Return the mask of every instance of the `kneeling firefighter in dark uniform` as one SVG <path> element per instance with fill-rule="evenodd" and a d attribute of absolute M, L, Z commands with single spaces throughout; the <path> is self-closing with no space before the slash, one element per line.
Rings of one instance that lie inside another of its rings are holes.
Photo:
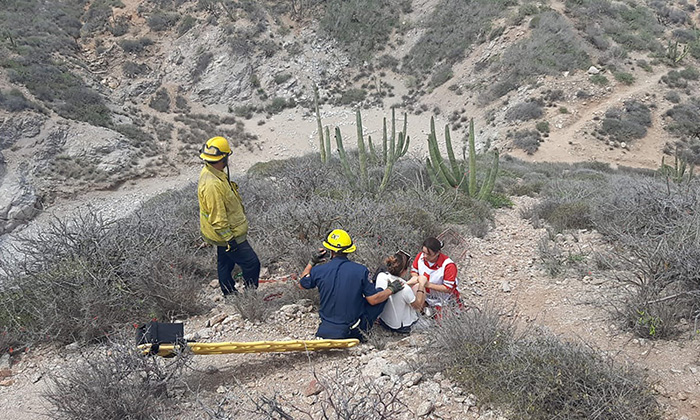
<path fill-rule="evenodd" d="M 403 288 L 402 282 L 393 282 L 384 290 L 376 288 L 369 280 L 369 269 L 363 265 L 349 260 L 348 255 L 357 249 L 347 231 L 336 229 L 329 233 L 323 243 L 324 248 L 315 253 L 301 275 L 300 286 L 307 289 L 318 287 L 320 298 L 320 314 L 321 322 L 315 336 L 328 339 L 356 338 L 364 341 L 365 336 L 382 310 L 385 303 L 390 296 Z"/>

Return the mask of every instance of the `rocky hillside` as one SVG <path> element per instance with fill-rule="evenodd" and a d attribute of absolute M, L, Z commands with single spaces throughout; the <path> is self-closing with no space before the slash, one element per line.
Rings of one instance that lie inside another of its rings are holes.
<path fill-rule="evenodd" d="M 235 142 L 237 154 L 250 162 L 314 151 L 315 120 L 311 117 L 313 85 L 318 85 L 325 124 L 353 124 L 352 108 L 365 108 L 367 126 L 378 130 L 389 106 L 411 113 L 415 153 L 421 153 L 430 115 L 462 137 L 469 118 L 475 118 L 481 149 L 497 147 L 526 160 L 580 161 L 593 159 L 627 166 L 658 167 L 663 152 L 674 153 L 677 143 L 690 160 L 695 159 L 700 104 L 692 94 L 700 75 L 694 66 L 700 55 L 696 6 L 687 1 L 516 1 L 394 0 L 378 4 L 369 0 L 264 2 L 224 0 L 78 0 L 66 3 L 52 0 L 4 1 L 0 18 L 0 233 L 7 233 L 54 202 L 86 191 L 117 188 L 128 180 L 178 173 L 192 164 L 203 139 L 221 133 Z"/>

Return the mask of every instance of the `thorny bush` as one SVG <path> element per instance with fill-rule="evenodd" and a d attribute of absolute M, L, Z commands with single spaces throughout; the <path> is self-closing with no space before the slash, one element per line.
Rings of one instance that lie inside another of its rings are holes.
<path fill-rule="evenodd" d="M 173 408 L 177 402 L 174 392 L 177 386 L 182 385 L 178 381 L 191 360 L 191 353 L 181 352 L 174 358 L 166 358 L 143 355 L 133 346 L 132 341 L 122 337 L 89 350 L 50 377 L 49 385 L 43 396 L 52 405 L 52 418 L 76 420 L 99 418 L 105 420 L 171 418 Z"/>
<path fill-rule="evenodd" d="M 583 344 L 562 341 L 550 333 L 528 329 L 528 334 L 517 333 L 513 317 L 507 317 L 509 311 L 487 302 L 482 308 L 476 307 L 463 311 L 446 315 L 436 327 L 430 330 L 434 345 L 438 347 L 442 356 L 440 370 L 447 364 L 448 371 L 455 380 L 470 387 L 487 402 L 496 403 L 511 410 L 511 418 L 546 419 L 556 418 L 579 419 L 661 419 L 660 408 L 653 397 L 652 389 L 642 373 L 626 365 L 618 365 L 598 351 Z"/>
<path fill-rule="evenodd" d="M 16 339 L 24 342 L 45 340 L 63 342 L 100 338 L 119 327 L 152 318 L 167 319 L 171 317 L 199 313 L 204 309 L 202 301 L 198 298 L 207 270 L 211 270 L 211 259 L 200 249 L 197 204 L 193 198 L 195 188 L 191 185 L 181 191 L 163 194 L 144 204 L 136 213 L 116 221 L 107 221 L 95 209 L 86 208 L 71 221 L 56 218 L 38 234 L 20 238 L 13 252 L 0 267 L 2 289 L 0 293 L 0 324 Z"/>

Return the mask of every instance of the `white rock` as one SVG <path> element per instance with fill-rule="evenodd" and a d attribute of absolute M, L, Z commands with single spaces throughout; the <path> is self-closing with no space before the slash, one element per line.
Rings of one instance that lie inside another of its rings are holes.
<path fill-rule="evenodd" d="M 381 357 L 377 357 L 370 360 L 367 364 L 362 370 L 362 375 L 368 377 L 372 378 L 376 378 L 380 377 L 388 366 L 387 360 Z"/>
<path fill-rule="evenodd" d="M 596 66 L 592 66 L 588 69 L 587 73 L 591 75 L 595 75 L 600 73 L 600 70 L 595 67 Z"/>
<path fill-rule="evenodd" d="M 427 416 L 429 414 L 433 411 L 434 407 L 434 406 L 433 402 L 428 400 L 429 401 L 423 401 L 419 406 L 417 409 L 416 414 L 419 417 Z"/>

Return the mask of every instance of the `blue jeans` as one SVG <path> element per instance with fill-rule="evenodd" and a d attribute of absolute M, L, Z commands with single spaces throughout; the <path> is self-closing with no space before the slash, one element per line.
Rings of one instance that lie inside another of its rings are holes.
<path fill-rule="evenodd" d="M 217 246 L 217 270 L 219 283 L 222 291 L 225 296 L 236 292 L 235 283 L 232 277 L 232 272 L 236 264 L 240 266 L 246 288 L 258 288 L 260 269 L 260 262 L 257 255 L 247 240 L 234 247 L 227 251 L 225 247 Z"/>

